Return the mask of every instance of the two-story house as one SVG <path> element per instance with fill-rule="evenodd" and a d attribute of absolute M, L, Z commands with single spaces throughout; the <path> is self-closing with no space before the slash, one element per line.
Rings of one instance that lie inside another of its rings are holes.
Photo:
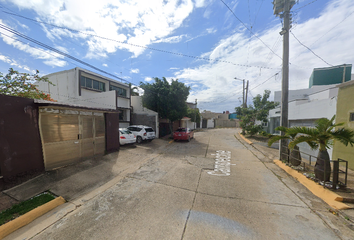
<path fill-rule="evenodd" d="M 130 112 L 131 108 L 130 89 L 129 85 L 92 72 L 87 70 L 76 67 L 76 68 L 50 74 L 46 76 L 50 82 L 54 84 L 54 85 L 42 82 L 38 84 L 38 89 L 47 93 L 55 100 L 62 103 L 67 103 L 94 108 L 113 109 L 120 111 L 119 120 L 119 127 L 128 127 L 130 124 Z"/>

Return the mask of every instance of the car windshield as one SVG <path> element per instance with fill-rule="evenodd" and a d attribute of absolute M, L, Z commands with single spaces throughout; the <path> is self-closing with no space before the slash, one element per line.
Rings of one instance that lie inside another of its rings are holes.
<path fill-rule="evenodd" d="M 146 132 L 153 132 L 155 131 L 151 128 L 145 128 Z"/>
<path fill-rule="evenodd" d="M 186 132 L 187 129 L 183 128 L 179 128 L 181 129 L 177 129 L 176 132 Z"/>
<path fill-rule="evenodd" d="M 131 134 L 131 133 L 128 129 L 124 129 L 119 131 L 123 134 Z"/>

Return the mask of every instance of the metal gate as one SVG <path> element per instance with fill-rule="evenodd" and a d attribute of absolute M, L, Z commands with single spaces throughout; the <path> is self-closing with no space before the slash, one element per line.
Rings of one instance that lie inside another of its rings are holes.
<path fill-rule="evenodd" d="M 83 158 L 91 157 L 98 154 L 103 154 L 105 150 L 105 126 L 103 113 L 78 111 L 77 110 L 59 109 L 52 109 L 44 108 L 40 110 L 40 131 L 41 135 L 45 169 L 49 170 L 71 164 L 76 162 Z"/>

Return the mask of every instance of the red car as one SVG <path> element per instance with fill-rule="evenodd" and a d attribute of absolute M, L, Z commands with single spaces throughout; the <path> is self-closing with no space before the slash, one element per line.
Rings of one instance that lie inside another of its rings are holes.
<path fill-rule="evenodd" d="M 193 139 L 194 137 L 194 131 L 189 128 L 178 128 L 174 133 L 173 137 L 175 141 L 180 140 L 185 140 L 190 141 L 192 137 Z"/>

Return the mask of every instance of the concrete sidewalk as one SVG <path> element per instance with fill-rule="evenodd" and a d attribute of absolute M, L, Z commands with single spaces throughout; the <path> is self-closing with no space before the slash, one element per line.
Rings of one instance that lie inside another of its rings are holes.
<path fill-rule="evenodd" d="M 342 218 L 343 218 L 348 221 L 349 224 L 348 224 L 350 228 L 354 230 L 354 175 L 354 171 L 349 169 L 348 168 L 348 172 L 347 187 L 344 189 L 339 189 L 337 190 L 327 189 L 337 194 L 343 198 L 344 200 L 343 202 L 350 207 L 352 208 L 350 209 L 338 210 L 334 210 L 333 214 L 340 214 Z M 266 142 L 259 141 L 255 139 L 250 138 L 247 140 L 251 141 L 252 147 L 263 154 L 264 156 L 270 160 L 279 159 L 279 150 L 273 147 L 268 147 Z"/>
<path fill-rule="evenodd" d="M 12 188 L 2 192 L 0 196 L 4 203 L 2 208 L 6 209 L 13 204 L 26 200 L 43 192 L 48 190 L 58 196 L 62 196 L 65 200 L 70 201 L 103 185 L 121 174 L 133 165 L 141 163 L 145 160 L 146 153 L 158 153 L 164 149 L 169 141 L 157 139 L 149 143 L 145 143 L 138 145 L 122 146 L 120 151 L 103 156 L 99 156 L 68 166 L 51 171 L 46 172 L 30 180 Z"/>

